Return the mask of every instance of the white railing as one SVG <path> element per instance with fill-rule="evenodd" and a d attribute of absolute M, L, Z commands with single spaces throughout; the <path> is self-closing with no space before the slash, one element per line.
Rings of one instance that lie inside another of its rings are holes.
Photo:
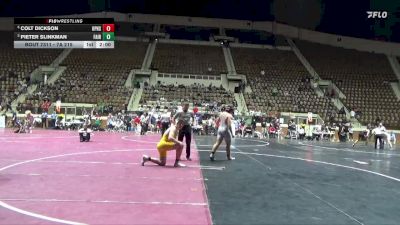
<path fill-rule="evenodd" d="M 202 80 L 221 80 L 221 76 L 219 75 L 208 75 L 190 74 L 172 73 L 158 73 L 158 78 L 170 78 L 185 79 Z"/>

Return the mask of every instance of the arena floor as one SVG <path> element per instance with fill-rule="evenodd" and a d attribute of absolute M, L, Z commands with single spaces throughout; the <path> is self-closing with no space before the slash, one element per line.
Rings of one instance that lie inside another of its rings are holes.
<path fill-rule="evenodd" d="M 214 162 L 209 162 L 208 153 L 216 137 L 210 136 L 196 136 L 192 146 L 193 161 L 183 161 L 188 168 L 172 168 L 174 154 L 170 153 L 167 168 L 147 164 L 143 168 L 140 164 L 142 154 L 157 155 L 155 147 L 160 135 L 139 136 L 131 134 L 99 132 L 94 135 L 90 143 L 80 143 L 77 132 L 65 131 L 34 130 L 34 134 L 14 134 L 10 129 L 1 129 L 0 137 L 0 224 L 277 224 L 398 224 L 400 220 L 400 153 L 399 149 L 375 151 L 372 145 L 366 146 L 361 142 L 354 150 L 349 143 L 339 143 L 272 139 L 268 142 L 257 139 L 234 139 L 232 148 L 235 161 L 226 161 L 225 148 L 221 146 Z"/>

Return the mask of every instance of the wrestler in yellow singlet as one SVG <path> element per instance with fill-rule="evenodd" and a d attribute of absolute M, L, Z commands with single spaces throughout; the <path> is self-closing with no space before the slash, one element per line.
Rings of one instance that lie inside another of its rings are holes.
<path fill-rule="evenodd" d="M 163 158 L 167 156 L 167 151 L 169 151 L 175 149 L 176 145 L 177 144 L 172 141 L 169 141 L 169 135 L 171 131 L 171 128 L 168 128 L 165 132 L 161 139 L 157 145 L 157 149 L 161 158 Z M 173 138 L 175 138 L 176 140 L 178 132 L 175 132 L 175 134 L 173 134 Z"/>
<path fill-rule="evenodd" d="M 178 141 L 177 138 L 179 131 L 183 126 L 183 120 L 179 120 L 176 125 L 172 124 L 171 123 L 171 127 L 167 129 L 161 139 L 157 145 L 157 149 L 159 153 L 160 159 L 150 157 L 146 155 L 143 155 L 142 160 L 142 167 L 148 161 L 150 161 L 161 166 L 165 166 L 167 157 L 167 151 L 174 150 L 176 150 L 176 158 L 174 166 L 177 167 L 182 167 L 186 165 L 179 163 L 183 147 L 183 146 L 182 142 Z"/>

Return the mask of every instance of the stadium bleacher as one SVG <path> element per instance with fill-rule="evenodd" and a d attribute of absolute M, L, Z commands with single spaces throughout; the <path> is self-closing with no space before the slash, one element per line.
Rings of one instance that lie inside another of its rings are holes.
<path fill-rule="evenodd" d="M 236 105 L 236 103 L 232 93 L 228 91 L 221 87 L 199 85 L 194 84 L 192 85 L 180 85 L 176 86 L 172 85 L 159 85 L 155 86 L 145 87 L 140 103 L 142 105 L 151 105 L 150 109 L 158 104 L 161 107 L 165 106 L 170 105 L 171 102 L 175 102 L 179 104 L 186 101 L 198 106 L 213 105 L 219 106 L 227 104 L 232 105 Z M 156 102 L 156 104 L 148 104 L 151 102 Z M 168 102 L 167 104 L 163 104 L 163 102 Z"/>
<path fill-rule="evenodd" d="M 327 120 L 332 116 L 336 115 L 336 109 L 327 97 L 318 97 L 312 88 L 310 83 L 304 81 L 309 78 L 308 73 L 297 58 L 293 52 L 289 51 L 262 49 L 232 48 L 231 50 L 235 65 L 238 73 L 247 75 L 247 79 L 254 93 L 246 93 L 244 96 L 249 110 L 265 112 L 273 111 L 296 112 L 311 112 L 320 114 L 320 116 Z M 278 92 L 273 94 L 274 88 Z"/>
<path fill-rule="evenodd" d="M 389 127 L 400 127 L 400 121 L 400 102 L 396 99 L 389 82 L 397 79 L 394 74 L 385 56 L 300 41 L 296 41 L 296 44 L 318 73 L 322 79 L 332 80 L 347 97 L 340 100 L 349 108 L 361 112 L 359 121 L 365 125 L 379 118 Z M 53 85 L 40 85 L 36 92 L 25 99 L 22 109 L 31 108 L 39 105 L 43 97 L 49 97 L 52 102 L 61 97 L 63 102 L 74 103 L 106 103 L 114 106 L 116 110 L 123 109 L 128 103 L 133 90 L 123 87 L 130 70 L 140 68 L 146 53 L 147 42 L 122 42 L 118 41 L 114 50 L 73 50 L 61 65 L 68 67 Z M 237 73 L 247 75 L 248 85 L 252 87 L 253 93 L 243 93 L 249 110 L 266 112 L 273 111 L 298 112 L 311 112 L 319 114 L 323 119 L 343 119 L 329 97 L 318 96 L 312 86 L 313 81 L 304 67 L 292 51 L 235 47 L 230 47 Z M 221 46 L 207 46 L 180 44 L 157 43 L 151 68 L 166 73 L 209 75 L 219 75 L 227 71 L 223 52 Z M 41 65 L 48 65 L 60 54 L 62 50 L 18 50 L 11 48 L 12 33 L 3 32 L 1 46 L 0 58 L 2 62 L 0 69 L 1 98 L 3 102 L 15 99 L 23 90 L 17 86 L 27 86 L 26 79 L 34 69 Z M 173 100 L 186 99 L 202 102 L 214 101 L 222 97 L 226 103 L 234 102 L 233 94 L 225 90 L 216 90 L 207 94 L 190 92 L 191 86 L 185 86 L 174 93 L 161 87 L 156 95 L 151 88 L 144 90 L 141 102 L 152 101 L 160 97 Z M 138 24 L 145 31 L 150 31 L 152 26 L 145 24 Z M 235 36 L 235 30 L 227 30 L 228 35 Z M 165 32 L 173 28 L 164 26 Z M 245 43 L 246 34 L 242 35 Z M 267 42 L 272 40 L 265 36 Z M 210 30 L 205 33 L 215 32 Z"/>
<path fill-rule="evenodd" d="M 361 111 L 360 123 L 366 124 L 374 122 L 378 118 L 389 127 L 400 127 L 400 103 L 397 99 L 388 81 L 397 80 L 385 55 L 383 55 L 357 51 L 302 41 L 297 41 L 296 44 L 304 55 L 322 79 L 332 80 L 340 89 L 345 94 L 346 98 L 342 100 L 349 110 L 356 109 Z"/>
<path fill-rule="evenodd" d="M 158 43 L 154 55 L 152 66 L 155 69 L 161 72 L 172 73 L 193 74 L 206 75 L 219 75 L 222 73 L 226 73 L 226 66 L 222 49 L 221 47 L 188 45 L 178 44 L 168 44 Z"/>
<path fill-rule="evenodd" d="M 0 50 L 0 101 L 2 100 L 5 102 L 13 101 L 20 94 L 24 93 L 30 81 L 30 74 L 38 67 L 42 65 L 48 65 L 63 51 L 61 50 L 33 49 L 16 49 L 12 46 L 13 40 L 13 32 L 0 32 Z"/>
<path fill-rule="evenodd" d="M 124 85 L 130 70 L 140 68 L 147 48 L 147 43 L 141 42 L 117 42 L 114 50 L 110 51 L 104 50 L 73 50 L 61 65 L 67 66 L 67 68 L 58 80 L 52 85 L 41 85 L 33 96 L 28 97 L 26 103 L 35 105 L 39 101 L 40 103 L 42 97 L 49 97 L 51 101 L 55 101 L 61 95 L 62 102 L 71 103 L 91 103 L 95 104 L 101 102 L 106 104 L 113 105 L 116 110 L 121 110 L 128 101 L 131 96 L 132 90 L 126 88 Z"/>

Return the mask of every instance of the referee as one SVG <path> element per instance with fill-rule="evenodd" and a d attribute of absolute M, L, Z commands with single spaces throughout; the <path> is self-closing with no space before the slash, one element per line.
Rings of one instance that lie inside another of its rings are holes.
<path fill-rule="evenodd" d="M 183 111 L 181 112 L 176 113 L 174 117 L 175 125 L 176 123 L 176 122 L 181 120 L 184 121 L 184 126 L 180 129 L 178 137 L 178 141 L 182 142 L 184 137 L 185 137 L 186 143 L 186 160 L 191 161 L 190 155 L 191 151 L 190 150 L 191 140 L 192 128 L 190 122 L 191 117 L 193 122 L 194 121 L 194 117 L 193 113 L 189 112 L 188 113 L 189 103 L 184 103 L 183 106 Z"/>

